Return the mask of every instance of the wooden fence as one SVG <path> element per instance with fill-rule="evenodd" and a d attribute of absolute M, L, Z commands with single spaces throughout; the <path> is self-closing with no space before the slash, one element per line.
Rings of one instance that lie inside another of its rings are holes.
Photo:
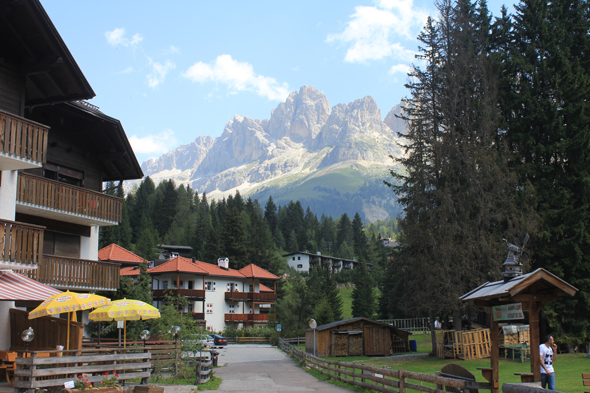
<path fill-rule="evenodd" d="M 298 349 L 279 337 L 279 347 L 302 365 L 318 371 L 330 377 L 352 385 L 380 392 L 388 393 L 393 392 L 405 393 L 411 391 L 420 391 L 432 393 L 443 393 L 451 388 L 458 389 L 465 392 L 476 389 L 491 390 L 491 384 L 444 377 L 436 375 L 417 373 L 399 369 L 380 368 L 353 363 L 327 360 L 311 355 Z"/>
<path fill-rule="evenodd" d="M 16 366 L 14 383 L 15 391 L 22 389 L 29 393 L 33 393 L 37 390 L 53 387 L 63 387 L 65 382 L 76 381 L 83 374 L 87 375 L 86 379 L 91 383 L 99 383 L 105 379 L 105 373 L 118 374 L 118 380 L 122 380 L 139 378 L 147 382 L 150 376 L 151 356 L 149 349 L 139 348 L 131 349 L 104 349 L 57 351 L 28 351 L 29 357 L 23 357 L 24 353 L 20 352 L 15 362 Z"/>
<path fill-rule="evenodd" d="M 428 317 L 421 317 L 417 318 L 393 319 L 380 320 L 376 320 L 379 322 L 389 324 L 402 330 L 412 332 L 420 332 L 424 334 L 428 333 L 430 330 L 430 323 Z"/>

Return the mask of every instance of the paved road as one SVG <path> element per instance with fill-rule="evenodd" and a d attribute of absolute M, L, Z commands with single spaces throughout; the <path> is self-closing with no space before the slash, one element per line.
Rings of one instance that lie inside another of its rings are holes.
<path fill-rule="evenodd" d="M 220 352 L 218 363 L 221 367 L 215 369 L 215 375 L 223 379 L 219 389 L 211 392 L 241 392 L 274 393 L 303 392 L 339 393 L 351 391 L 318 380 L 298 367 L 295 362 L 278 349 L 269 345 L 230 345 L 218 351 Z M 182 393 L 185 389 L 168 387 L 165 393 Z"/>

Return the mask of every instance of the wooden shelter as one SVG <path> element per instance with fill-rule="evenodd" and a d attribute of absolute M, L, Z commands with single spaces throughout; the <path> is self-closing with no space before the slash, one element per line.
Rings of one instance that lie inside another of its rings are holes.
<path fill-rule="evenodd" d="M 544 269 L 540 268 L 530 273 L 516 276 L 511 279 L 493 282 L 488 282 L 460 297 L 461 301 L 473 301 L 475 305 L 485 308 L 488 313 L 493 314 L 491 320 L 491 368 L 482 369 L 482 373 L 492 386 L 492 393 L 499 392 L 499 338 L 500 332 L 499 321 L 513 319 L 518 313 L 513 316 L 506 314 L 502 315 L 502 310 L 497 306 L 514 306 L 518 311 L 520 303 L 522 311 L 529 310 L 531 375 L 534 382 L 540 381 L 540 370 L 539 347 L 540 343 L 539 330 L 539 320 L 538 311 L 543 308 L 545 303 L 554 301 L 560 296 L 569 295 L 573 297 L 578 290 L 573 286 Z M 527 382 L 524 377 L 522 382 Z"/>
<path fill-rule="evenodd" d="M 315 330 L 316 355 L 337 357 L 350 356 L 387 356 L 395 352 L 409 352 L 408 338 L 411 333 L 402 330 L 393 326 L 365 318 L 357 317 L 318 326 Z M 306 352 L 314 354 L 314 329 L 306 329 Z"/>

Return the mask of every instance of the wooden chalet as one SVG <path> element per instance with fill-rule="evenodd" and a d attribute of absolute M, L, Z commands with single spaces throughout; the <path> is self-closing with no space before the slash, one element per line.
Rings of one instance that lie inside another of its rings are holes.
<path fill-rule="evenodd" d="M 409 351 L 409 337 L 410 333 L 387 324 L 361 317 L 357 317 L 322 325 L 314 329 L 306 329 L 306 352 L 313 354 L 315 341 L 315 352 L 317 356 L 341 357 L 346 356 L 388 356 L 394 353 Z"/>

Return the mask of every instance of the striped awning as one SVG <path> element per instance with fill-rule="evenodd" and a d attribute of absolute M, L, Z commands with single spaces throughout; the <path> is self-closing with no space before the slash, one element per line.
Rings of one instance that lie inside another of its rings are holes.
<path fill-rule="evenodd" d="M 0 301 L 5 300 L 10 300 L 17 301 L 21 300 L 28 301 L 42 301 L 56 294 L 61 293 L 61 291 L 36 281 L 21 274 L 10 271 L 0 271 Z"/>

